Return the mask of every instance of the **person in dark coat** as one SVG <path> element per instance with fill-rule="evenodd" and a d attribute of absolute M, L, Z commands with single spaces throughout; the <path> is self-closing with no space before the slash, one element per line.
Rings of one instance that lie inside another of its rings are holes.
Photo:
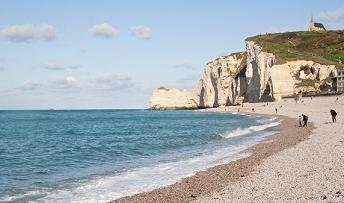
<path fill-rule="evenodd" d="M 333 123 L 337 122 L 336 121 L 337 112 L 335 110 L 331 109 L 330 111 L 332 118 Z"/>
<path fill-rule="evenodd" d="M 303 123 L 303 127 L 307 126 L 305 127 L 307 127 L 308 121 L 308 116 L 307 116 L 303 114 L 302 113 Z"/>

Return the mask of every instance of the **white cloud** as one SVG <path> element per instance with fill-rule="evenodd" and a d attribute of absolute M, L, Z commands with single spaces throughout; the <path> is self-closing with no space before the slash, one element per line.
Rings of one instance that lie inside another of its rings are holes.
<path fill-rule="evenodd" d="M 188 61 L 185 61 L 177 63 L 174 67 L 180 69 L 195 69 L 195 67 L 191 64 L 192 63 Z"/>
<path fill-rule="evenodd" d="M 92 27 L 89 31 L 93 36 L 98 37 L 111 38 L 117 36 L 119 32 L 119 30 L 115 28 L 111 25 L 107 23 L 103 23 L 101 24 L 97 24 Z"/>
<path fill-rule="evenodd" d="M 94 88 L 101 90 L 115 90 L 124 89 L 132 87 L 132 78 L 128 76 L 124 75 L 112 74 L 108 74 L 110 75 L 105 75 L 97 77 L 93 82 Z"/>
<path fill-rule="evenodd" d="M 317 18 L 318 21 L 322 23 L 324 23 L 325 27 L 329 27 L 331 29 L 343 29 L 344 27 L 344 8 L 338 8 L 340 9 L 329 11 L 324 11 L 319 14 Z"/>
<path fill-rule="evenodd" d="M 26 24 L 22 25 L 15 25 L 7 26 L 3 28 L 0 29 L 0 37 L 2 37 L 10 41 L 15 42 L 23 42 L 42 41 L 50 41 L 55 39 L 56 38 L 56 34 L 55 29 L 52 25 L 46 24 L 33 25 L 31 24 Z"/>
<path fill-rule="evenodd" d="M 137 37 L 138 39 L 149 40 L 151 39 L 153 34 L 152 30 L 148 27 L 143 25 L 138 25 L 140 26 L 135 26 L 130 28 L 130 32 L 131 32 L 133 36 Z"/>
<path fill-rule="evenodd" d="M 32 91 L 37 89 L 41 87 L 41 84 L 37 83 L 34 82 L 30 80 L 25 80 L 27 81 L 24 81 L 21 85 L 16 88 L 17 90 L 28 91 Z"/>
<path fill-rule="evenodd" d="M 73 76 L 68 76 L 68 77 L 60 79 L 55 79 L 57 80 L 50 81 L 50 85 L 51 84 L 53 88 L 60 89 L 67 89 L 76 87 L 77 79 Z"/>
<path fill-rule="evenodd" d="M 59 70 L 76 69 L 80 68 L 80 65 L 70 65 L 55 63 L 45 63 L 47 64 L 43 64 L 42 67 L 48 70 Z"/>

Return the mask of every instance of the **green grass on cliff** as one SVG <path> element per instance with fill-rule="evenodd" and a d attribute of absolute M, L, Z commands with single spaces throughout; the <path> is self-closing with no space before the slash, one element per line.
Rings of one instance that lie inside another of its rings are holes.
<path fill-rule="evenodd" d="M 340 67 L 344 67 L 344 31 L 343 30 L 339 31 L 332 31 L 310 32 L 306 31 L 300 32 L 291 32 L 271 34 L 253 36 L 246 39 L 248 41 L 253 41 L 262 47 L 264 51 L 266 51 L 275 54 L 276 58 L 276 64 L 280 64 L 284 63 L 288 61 L 299 60 L 311 60 L 323 64 L 328 65 L 332 64 Z"/>

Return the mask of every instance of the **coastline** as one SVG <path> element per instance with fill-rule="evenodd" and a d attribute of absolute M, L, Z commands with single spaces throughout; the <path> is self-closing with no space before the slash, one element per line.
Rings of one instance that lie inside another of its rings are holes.
<path fill-rule="evenodd" d="M 265 142 L 253 146 L 249 150 L 255 150 L 262 149 L 262 151 L 255 151 L 260 159 L 240 165 L 238 163 L 251 158 L 244 158 L 227 164 L 219 165 L 197 173 L 193 176 L 184 179 L 177 183 L 148 192 L 117 199 L 111 202 L 220 202 L 273 202 L 299 201 L 304 202 L 311 201 L 344 202 L 344 170 L 343 166 L 344 160 L 344 96 L 328 96 L 324 97 L 303 98 L 302 102 L 297 103 L 292 99 L 283 99 L 282 101 L 266 103 L 245 103 L 244 107 L 238 106 L 223 107 L 203 110 L 205 111 L 228 112 L 237 112 L 253 114 L 281 116 L 284 120 L 280 126 L 280 134 L 273 136 Z M 307 130 L 307 136 L 301 138 L 297 133 L 299 129 L 307 129 L 297 127 L 297 117 L 302 114 L 306 114 L 313 126 L 312 132 Z M 330 109 L 336 110 L 338 114 L 336 123 L 332 123 Z M 298 138 L 288 146 L 285 145 L 290 137 Z M 270 148 L 272 143 L 277 148 Z M 256 112 L 251 112 L 253 107 Z M 289 120 L 290 125 L 285 125 Z"/>
<path fill-rule="evenodd" d="M 158 188 L 151 191 L 124 197 L 111 201 L 112 203 L 119 202 L 190 202 L 196 200 L 201 197 L 208 196 L 212 194 L 217 193 L 225 189 L 228 184 L 245 178 L 250 175 L 261 162 L 268 157 L 277 153 L 285 149 L 293 146 L 309 137 L 313 128 L 314 130 L 314 125 L 310 124 L 308 128 L 299 128 L 295 119 L 284 116 L 276 115 L 281 120 L 281 124 L 275 128 L 279 128 L 279 133 L 270 136 L 262 142 L 251 147 L 243 152 L 250 152 L 250 155 L 246 157 L 224 164 L 218 165 L 207 169 L 207 170 L 198 172 L 192 176 L 185 178 L 178 182 L 168 186 Z M 206 111 L 214 111 L 214 109 L 210 109 Z M 261 114 L 263 116 L 272 116 L 265 114 L 265 115 Z M 289 132 L 293 129 L 293 133 Z"/>

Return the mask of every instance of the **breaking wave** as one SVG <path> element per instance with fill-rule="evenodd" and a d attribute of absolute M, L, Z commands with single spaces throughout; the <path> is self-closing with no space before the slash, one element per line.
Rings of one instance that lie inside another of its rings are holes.
<path fill-rule="evenodd" d="M 251 126 L 247 128 L 238 128 L 234 130 L 219 135 L 223 138 L 229 138 L 241 136 L 249 134 L 254 132 L 261 131 L 265 130 L 266 129 L 280 125 L 280 122 L 271 122 L 273 123 L 268 123 L 260 125 Z M 273 120 L 275 120 L 274 118 Z"/>

